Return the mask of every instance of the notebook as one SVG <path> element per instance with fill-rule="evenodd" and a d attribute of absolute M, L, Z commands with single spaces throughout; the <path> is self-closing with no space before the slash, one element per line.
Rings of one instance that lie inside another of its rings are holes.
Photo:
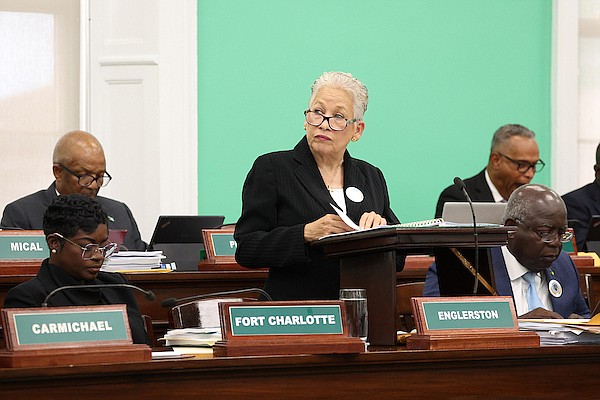
<path fill-rule="evenodd" d="M 225 218 L 224 216 L 203 216 L 163 215 L 158 218 L 149 246 L 151 250 L 162 250 L 166 257 L 163 262 L 168 263 L 175 262 L 177 270 L 189 271 L 198 269 L 198 263 L 201 258 L 201 253 L 204 249 L 202 231 L 204 229 L 211 229 L 220 227 L 223 223 Z"/>
<path fill-rule="evenodd" d="M 504 225 L 503 216 L 506 207 L 506 203 L 480 202 L 473 202 L 473 208 L 477 223 L 496 224 Z M 469 202 L 445 202 L 442 213 L 442 217 L 444 221 L 449 222 L 471 224 L 473 223 L 473 216 Z"/>

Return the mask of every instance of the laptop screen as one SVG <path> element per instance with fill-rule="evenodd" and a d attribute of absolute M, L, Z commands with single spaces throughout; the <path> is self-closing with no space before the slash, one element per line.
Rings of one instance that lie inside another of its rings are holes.
<path fill-rule="evenodd" d="M 503 216 L 506 207 L 506 203 L 480 202 L 473 202 L 473 209 L 477 223 L 497 224 L 504 225 Z M 446 202 L 443 207 L 442 218 L 448 222 L 471 224 L 473 223 L 473 217 L 469 202 Z"/>
<path fill-rule="evenodd" d="M 166 243 L 203 243 L 202 230 L 217 228 L 223 224 L 225 216 L 187 216 L 177 215 L 175 216 L 159 216 L 158 220 L 153 233 L 150 243 L 151 246 L 155 244 Z"/>

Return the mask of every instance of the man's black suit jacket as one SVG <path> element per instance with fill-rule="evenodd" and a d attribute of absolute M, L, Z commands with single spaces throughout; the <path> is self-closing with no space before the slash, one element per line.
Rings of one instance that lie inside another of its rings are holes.
<path fill-rule="evenodd" d="M 50 204 L 57 196 L 55 182 L 53 182 L 48 189 L 39 191 L 12 202 L 5 207 L 1 222 L 2 227 L 11 228 L 32 229 L 36 230 L 43 229 L 43 216 L 47 208 Z M 129 208 L 123 203 L 105 197 L 97 196 L 96 199 L 101 205 L 109 217 L 108 226 L 109 229 L 126 229 L 127 233 L 123 245 L 129 250 L 138 250 L 142 251 L 146 249 L 146 244 L 142 241 L 138 227 L 134 218 Z"/>
<path fill-rule="evenodd" d="M 467 191 L 470 197 L 473 202 L 494 202 L 494 198 L 485 178 L 485 169 L 478 174 L 465 180 L 464 181 Z M 446 202 L 463 202 L 467 201 L 463 192 L 456 185 L 452 185 L 444 189 L 439 198 L 437 203 L 435 216 L 438 218 L 442 216 L 443 206 Z"/>
<path fill-rule="evenodd" d="M 241 265 L 252 268 L 269 267 L 269 274 L 264 288 L 275 300 L 310 299 L 339 299 L 339 260 L 325 258 L 322 253 L 304 242 L 304 225 L 326 215 L 335 213 L 330 203 L 335 203 L 322 179 L 305 137 L 292 150 L 266 154 L 256 160 L 244 183 L 242 199 L 243 207 L 241 216 L 236 225 L 235 236 L 237 243 L 236 260 Z M 347 151 L 344 156 L 344 186 L 358 188 L 364 195 L 363 201 L 355 202 L 346 197 L 347 214 L 356 224 L 364 212 L 374 211 L 386 218 L 388 224 L 399 223 L 391 209 L 385 179 L 379 169 L 363 161 L 352 158 Z M 404 256 L 398 255 L 399 269 L 403 264 Z"/>
<path fill-rule="evenodd" d="M 593 182 L 562 196 L 567 208 L 568 219 L 574 230 L 577 246 L 580 251 L 587 251 L 585 243 L 591 218 L 595 215 L 600 215 L 600 184 Z"/>

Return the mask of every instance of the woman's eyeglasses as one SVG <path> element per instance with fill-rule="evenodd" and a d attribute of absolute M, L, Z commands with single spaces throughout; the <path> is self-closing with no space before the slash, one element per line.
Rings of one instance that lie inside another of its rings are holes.
<path fill-rule="evenodd" d="M 117 243 L 108 242 L 105 246 L 101 247 L 97 244 L 90 243 L 85 246 L 82 246 L 65 237 L 59 233 L 54 233 L 51 235 L 55 235 L 68 242 L 78 247 L 82 250 L 82 258 L 85 260 L 89 260 L 93 259 L 96 255 L 100 254 L 104 257 L 108 257 L 113 254 L 117 247 Z"/>
<path fill-rule="evenodd" d="M 349 120 L 339 115 L 327 117 L 320 112 L 311 110 L 304 111 L 305 118 L 307 123 L 313 126 L 319 126 L 326 120 L 330 129 L 336 131 L 341 131 L 345 129 L 347 125 L 353 123 L 358 120 L 356 119 Z"/>

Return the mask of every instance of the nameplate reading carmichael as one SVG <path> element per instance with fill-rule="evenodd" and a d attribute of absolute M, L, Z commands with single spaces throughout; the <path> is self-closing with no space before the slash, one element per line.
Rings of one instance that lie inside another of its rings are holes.
<path fill-rule="evenodd" d="M 125 305 L 106 305 L 102 306 L 70 307 L 28 308 L 3 309 L 2 313 L 4 326 L 7 332 L 7 349 L 12 350 L 31 349 L 35 348 L 78 347 L 87 343 L 97 346 L 102 345 L 128 344 L 132 343 Z"/>
<path fill-rule="evenodd" d="M 343 334 L 341 307 L 340 303 L 333 305 L 291 305 L 269 306 L 229 306 L 229 324 L 231 328 L 231 336 L 262 335 L 309 335 L 332 334 Z"/>
<path fill-rule="evenodd" d="M 413 310 L 417 324 L 419 324 L 423 334 L 450 332 L 454 334 L 469 333 L 474 330 L 481 332 L 518 331 L 518 325 L 513 301 L 510 296 L 477 297 L 469 296 L 470 297 L 413 298 Z"/>
<path fill-rule="evenodd" d="M 16 235 L 0 235 L 0 260 L 32 260 L 43 259 L 47 257 L 49 253 L 44 234 L 27 235 L 25 234 L 20 234 Z"/>

